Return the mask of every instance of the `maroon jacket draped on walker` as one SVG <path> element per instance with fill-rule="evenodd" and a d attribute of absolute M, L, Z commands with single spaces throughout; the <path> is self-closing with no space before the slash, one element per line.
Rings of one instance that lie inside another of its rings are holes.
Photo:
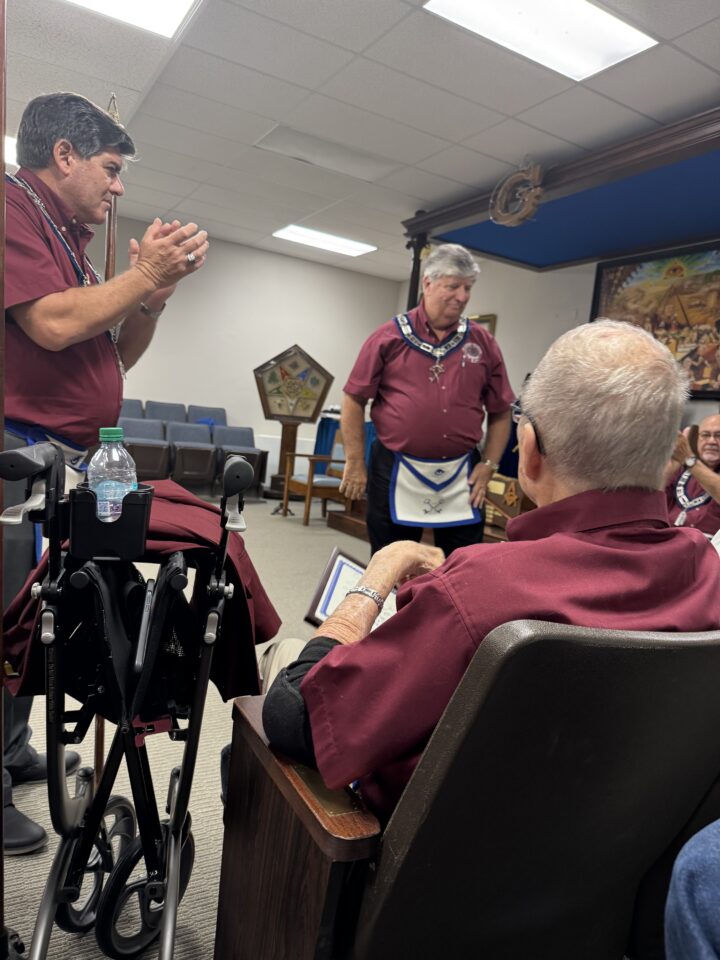
<path fill-rule="evenodd" d="M 254 644 L 274 638 L 281 622 L 261 583 L 239 535 L 230 535 L 226 568 L 228 582 L 235 585 L 235 598 L 225 605 L 222 636 L 213 654 L 211 678 L 224 699 L 259 692 Z M 214 547 L 220 541 L 219 509 L 199 499 L 171 480 L 152 481 L 154 492 L 144 561 L 157 561 L 173 552 Z M 30 585 L 46 576 L 48 559 L 44 556 L 6 612 L 3 620 L 5 657 L 19 675 L 5 680 L 12 695 L 44 693 L 44 654 L 40 642 L 31 643 L 40 603 L 30 597 Z M 246 604 L 239 602 L 241 589 L 247 600 Z"/>

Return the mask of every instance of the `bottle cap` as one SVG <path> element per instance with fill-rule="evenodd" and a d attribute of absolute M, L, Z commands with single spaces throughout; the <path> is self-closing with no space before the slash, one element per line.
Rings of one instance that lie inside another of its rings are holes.
<path fill-rule="evenodd" d="M 124 438 L 124 432 L 122 427 L 104 427 L 99 429 L 99 438 L 100 442 L 105 442 L 122 441 Z"/>

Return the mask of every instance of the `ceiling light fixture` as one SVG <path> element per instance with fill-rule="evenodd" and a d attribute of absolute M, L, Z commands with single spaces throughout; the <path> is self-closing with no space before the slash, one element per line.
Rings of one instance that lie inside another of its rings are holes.
<path fill-rule="evenodd" d="M 319 248 L 329 251 L 353 257 L 360 256 L 378 250 L 375 246 L 292 224 L 273 233 L 274 237 Z"/>
<path fill-rule="evenodd" d="M 66 0 L 74 5 L 83 7 L 106 16 L 169 38 L 174 35 L 186 17 L 191 7 L 195 4 L 197 0 L 144 0 L 125 0 L 121 3 L 116 0 Z"/>
<path fill-rule="evenodd" d="M 427 0 L 424 9 L 577 81 L 582 80 L 656 45 L 657 41 L 585 0 L 555 0 L 551 3 L 539 3 L 535 0 Z"/>

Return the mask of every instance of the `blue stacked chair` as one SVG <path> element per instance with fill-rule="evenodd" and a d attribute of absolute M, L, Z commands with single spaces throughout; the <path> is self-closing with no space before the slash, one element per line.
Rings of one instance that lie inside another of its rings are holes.
<path fill-rule="evenodd" d="M 170 475 L 171 465 L 171 447 L 165 438 L 164 424 L 161 420 L 130 418 L 120 416 L 118 426 L 123 428 L 125 445 L 136 464 L 138 480 L 165 479 Z"/>
<path fill-rule="evenodd" d="M 148 400 L 145 404 L 145 417 L 149 419 L 156 419 L 161 420 L 166 423 L 173 422 L 178 422 L 182 423 L 186 422 L 187 418 L 186 408 L 184 404 L 178 403 L 173 403 Z"/>
<path fill-rule="evenodd" d="M 140 399 L 124 398 L 122 402 L 120 413 L 120 417 L 140 419 L 144 417 L 143 404 Z"/>
<path fill-rule="evenodd" d="M 213 430 L 217 425 L 227 425 L 227 415 L 224 407 L 219 407 L 195 405 L 190 404 L 187 410 L 187 421 L 193 423 L 206 423 Z"/>
<path fill-rule="evenodd" d="M 175 422 L 171 421 L 167 423 L 166 438 L 173 448 L 174 456 L 172 477 L 177 483 L 193 485 L 212 485 L 215 479 L 217 470 L 217 452 L 211 438 L 210 428 L 207 424 Z"/>

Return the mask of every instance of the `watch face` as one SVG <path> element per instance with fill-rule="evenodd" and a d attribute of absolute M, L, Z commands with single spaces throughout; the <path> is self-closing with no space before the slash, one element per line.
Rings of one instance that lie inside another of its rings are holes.
<path fill-rule="evenodd" d="M 320 412 L 333 378 L 327 371 L 296 345 L 254 371 L 265 415 L 271 419 L 298 421 L 314 421 Z"/>

